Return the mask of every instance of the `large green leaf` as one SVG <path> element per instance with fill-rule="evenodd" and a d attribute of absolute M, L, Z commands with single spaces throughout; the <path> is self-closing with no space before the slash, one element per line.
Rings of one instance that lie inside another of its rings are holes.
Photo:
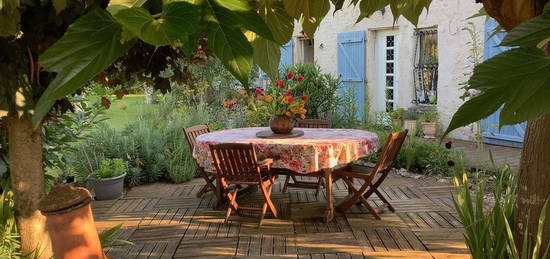
<path fill-rule="evenodd" d="M 300 1 L 292 0 L 285 0 L 283 1 L 285 9 L 289 15 L 296 19 L 301 19 L 302 27 L 304 31 L 309 37 L 313 38 L 316 30 L 322 20 L 327 13 L 330 9 L 330 4 L 329 0 L 304 0 Z"/>
<path fill-rule="evenodd" d="M 390 3 L 386 0 L 372 0 L 368 1 L 362 1 L 359 3 L 360 15 L 357 20 L 356 23 L 357 23 L 366 18 L 370 16 L 375 12 L 383 8 L 389 4 Z"/>
<path fill-rule="evenodd" d="M 155 46 L 168 45 L 178 41 L 185 41 L 189 33 L 193 33 L 197 29 L 199 20 L 199 11 L 197 6 L 184 2 L 173 2 L 165 5 L 163 11 L 158 18 L 153 17 L 146 9 L 139 7 L 128 8 L 119 11 L 115 16 L 128 30 L 145 42 Z"/>
<path fill-rule="evenodd" d="M 55 101 L 65 96 L 73 93 L 91 79 L 110 65 L 118 58 L 126 53 L 134 42 L 128 42 L 125 44 L 121 44 L 120 36 L 121 32 L 121 26 L 108 12 L 102 9 L 96 9 L 82 16 L 70 25 L 63 37 L 53 44 L 40 58 L 40 63 L 46 71 L 57 72 L 56 78 L 50 84 L 37 103 L 33 117 L 33 122 L 37 125 L 48 112 Z"/>
<path fill-rule="evenodd" d="M 550 40 L 550 3 L 545 6 L 543 14 L 520 24 L 510 31 L 506 35 L 501 44 L 505 46 L 536 46 L 540 43 L 546 40 Z"/>
<path fill-rule="evenodd" d="M 9 36 L 13 35 L 17 33 L 19 28 L 18 27 L 21 16 L 19 9 L 19 0 L 0 0 L 2 6 L 0 9 L 0 37 Z"/>
<path fill-rule="evenodd" d="M 517 48 L 502 53 L 478 65 L 469 81 L 470 88 L 481 90 L 482 93 L 463 104 L 455 114 L 445 134 L 457 128 L 479 120 L 491 114 L 499 107 L 503 106 L 500 116 L 500 126 L 513 124 L 532 119 L 550 112 L 550 67 L 550 59 L 540 49 L 532 48 Z"/>
<path fill-rule="evenodd" d="M 128 8 L 136 7 L 140 7 L 148 0 L 110 0 L 108 5 L 106 9 L 113 15 L 115 15 L 119 11 Z"/>
<path fill-rule="evenodd" d="M 252 67 L 253 49 L 241 30 L 225 25 L 225 24 L 212 21 L 208 25 L 208 46 L 222 62 L 227 69 L 248 89 L 248 77 Z"/>
<path fill-rule="evenodd" d="M 253 59 L 255 63 L 259 65 L 262 70 L 271 78 L 273 79 L 277 78 L 278 73 L 278 69 L 280 58 L 280 45 L 272 41 L 270 41 L 260 37 L 256 37 L 252 42 L 254 52 Z"/>
<path fill-rule="evenodd" d="M 242 10 L 242 8 L 237 8 L 232 5 L 224 4 L 226 5 L 218 5 L 216 1 L 211 0 L 208 6 L 209 6 L 219 22 L 224 24 L 228 26 L 236 27 L 240 27 L 251 31 L 259 35 L 264 38 L 272 40 L 273 36 L 270 29 L 265 22 L 255 10 Z M 233 10 L 225 7 L 231 7 L 236 8 Z"/>
<path fill-rule="evenodd" d="M 52 0 L 52 3 L 55 9 L 57 14 L 58 14 L 67 7 L 67 0 Z"/>
<path fill-rule="evenodd" d="M 294 28 L 294 22 L 292 18 L 288 15 L 284 9 L 282 2 L 275 0 L 266 0 L 263 5 L 260 6 L 259 11 L 259 15 L 266 21 L 267 25 L 272 32 L 274 41 L 280 44 L 285 44 L 291 39 Z"/>

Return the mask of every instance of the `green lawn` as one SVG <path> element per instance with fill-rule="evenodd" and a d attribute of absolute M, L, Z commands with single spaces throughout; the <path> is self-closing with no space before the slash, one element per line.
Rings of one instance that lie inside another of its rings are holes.
<path fill-rule="evenodd" d="M 120 130 L 124 128 L 125 125 L 139 115 L 143 110 L 149 108 L 144 103 L 145 98 L 144 95 L 125 95 L 122 99 L 113 101 L 110 108 L 108 109 L 102 117 L 109 118 L 106 122 L 116 129 Z"/>

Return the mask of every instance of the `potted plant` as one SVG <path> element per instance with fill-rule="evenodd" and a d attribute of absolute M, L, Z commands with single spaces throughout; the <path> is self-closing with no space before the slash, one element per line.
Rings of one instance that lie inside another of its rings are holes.
<path fill-rule="evenodd" d="M 105 200 L 118 199 L 123 196 L 123 192 L 124 178 L 126 174 L 128 167 L 127 162 L 121 159 L 103 159 L 100 164 L 100 168 L 95 171 L 89 178 L 90 187 L 93 191 L 96 200 Z"/>
<path fill-rule="evenodd" d="M 422 116 L 423 120 L 423 126 L 424 138 L 432 139 L 435 138 L 435 135 L 437 131 L 437 125 L 438 115 L 437 110 L 435 106 L 432 106 L 425 110 Z"/>
<path fill-rule="evenodd" d="M 403 117 L 403 128 L 409 130 L 410 134 L 412 135 L 416 135 L 418 119 L 420 118 L 420 112 L 415 108 L 409 108 L 404 112 Z"/>
<path fill-rule="evenodd" d="M 295 124 L 293 116 L 298 116 L 303 120 L 307 111 L 304 107 L 309 95 L 305 95 L 298 97 L 293 96 L 293 89 L 300 84 L 304 77 L 301 75 L 294 76 L 290 71 L 283 80 L 277 80 L 272 84 L 269 85 L 265 93 L 262 89 L 256 89 L 255 93 L 258 99 L 266 103 L 267 107 L 266 111 L 272 116 L 269 121 L 269 125 L 272 131 L 277 134 L 290 134 Z"/>
<path fill-rule="evenodd" d="M 402 127 L 403 123 L 403 116 L 405 112 L 405 109 L 403 108 L 399 108 L 395 110 L 394 109 L 391 113 L 390 111 L 390 116 L 392 120 L 392 128 L 397 129 L 403 128 Z"/>

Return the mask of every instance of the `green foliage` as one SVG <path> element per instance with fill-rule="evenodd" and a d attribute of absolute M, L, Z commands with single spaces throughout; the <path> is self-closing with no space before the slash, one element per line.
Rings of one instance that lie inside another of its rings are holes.
<path fill-rule="evenodd" d="M 128 187 L 132 187 L 140 185 L 144 182 L 144 175 L 142 169 L 138 167 L 131 167 L 130 169 L 129 167 L 127 174 L 125 178 L 125 183 Z"/>
<path fill-rule="evenodd" d="M 431 3 L 431 0 L 417 0 L 413 1 L 395 0 L 352 0 L 352 3 L 356 5 L 358 2 L 361 13 L 356 23 L 371 15 L 375 12 L 389 5 L 393 15 L 395 22 L 400 16 L 404 16 L 408 20 L 415 26 L 418 24 L 418 19 L 423 10 L 428 8 Z"/>
<path fill-rule="evenodd" d="M 126 240 L 118 239 L 117 238 L 117 232 L 122 228 L 123 224 L 119 224 L 99 234 L 100 243 L 102 248 L 107 248 L 116 245 L 135 245 L 134 243 Z"/>
<path fill-rule="evenodd" d="M 321 114 L 322 117 L 331 120 L 333 128 L 355 128 L 359 125 L 359 121 L 357 115 L 356 95 L 356 91 L 355 86 L 351 86 L 336 95 L 336 105 L 333 109 L 326 112 L 326 115 Z"/>
<path fill-rule="evenodd" d="M 430 141 L 416 136 L 408 135 L 397 158 L 395 168 L 404 168 L 420 174 L 430 175 L 451 176 L 457 170 L 467 170 L 468 164 L 462 151 L 449 149 L 441 145 L 434 141 Z M 385 143 L 390 131 L 381 126 L 374 126 L 370 125 L 367 129 L 377 133 L 380 138 L 380 143 Z M 378 152 L 368 157 L 369 162 L 376 162 L 381 154 Z"/>
<path fill-rule="evenodd" d="M 437 107 L 435 106 L 430 106 L 422 112 L 422 119 L 426 122 L 437 122 L 439 116 L 437 111 Z"/>
<path fill-rule="evenodd" d="M 414 108 L 407 108 L 403 114 L 403 119 L 408 120 L 416 120 L 420 119 L 421 115 L 420 111 L 418 109 Z"/>
<path fill-rule="evenodd" d="M 100 9 L 96 9 L 81 17 L 69 27 L 63 37 L 50 47 L 46 51 L 40 58 L 40 63 L 45 70 L 52 72 L 57 72 L 57 76 L 49 85 L 41 96 L 36 105 L 35 112 L 33 116 L 33 121 L 36 126 L 50 110 L 55 101 L 73 93 L 98 73 L 104 70 L 118 58 L 126 53 L 133 44 L 133 42 L 121 43 L 120 33 L 122 29 L 120 25 L 107 11 Z"/>
<path fill-rule="evenodd" d="M 10 188 L 9 183 L 9 179 L 5 178 L 0 180 L 0 258 L 18 258 L 21 256 L 20 251 L 21 246 L 18 232 L 17 230 L 14 212 L 14 207 L 13 194 Z"/>
<path fill-rule="evenodd" d="M 501 107 L 503 107 L 500 113 L 499 126 L 510 125 L 538 117 L 550 112 L 550 106 L 547 101 L 550 97 L 550 92 L 546 89 L 550 81 L 550 60 L 543 51 L 535 46 L 540 46 L 550 38 L 547 27 L 550 22 L 550 4 L 547 4 L 542 15 L 527 21 L 516 27 L 509 32 L 501 45 L 515 47 L 496 56 L 478 65 L 468 83 L 468 90 L 474 89 L 482 92 L 463 104 L 454 115 L 444 135 L 455 129 L 486 117 Z"/>
<path fill-rule="evenodd" d="M 99 178 L 109 178 L 119 176 L 127 172 L 127 168 L 128 168 L 127 162 L 122 159 L 118 158 L 114 159 L 103 159 L 100 164 L 100 166 L 95 172 L 95 176 Z"/>
<path fill-rule="evenodd" d="M 304 31 L 309 37 L 313 38 L 316 30 L 319 25 L 324 17 L 328 12 L 330 8 L 330 4 L 329 0 L 304 0 L 300 1 L 290 0 L 283 0 L 284 6 L 286 11 L 289 15 L 297 20 L 300 20 Z"/>
<path fill-rule="evenodd" d="M 469 249 L 474 259 L 483 258 L 507 258 L 520 259 L 513 236 L 511 225 L 516 199 L 516 191 L 517 181 L 515 175 L 507 165 L 497 171 L 497 177 L 494 183 L 492 195 L 496 201 L 492 207 L 487 210 L 485 200 L 486 184 L 483 180 L 478 183 L 477 193 L 472 197 L 470 181 L 466 173 L 457 173 L 454 178 L 455 188 L 457 195 L 453 200 L 460 219 L 465 228 L 464 236 Z M 535 244 L 530 244 L 526 238 L 521 249 L 521 258 L 531 258 L 535 259 L 548 257 L 548 255 L 540 255 L 542 231 L 544 226 L 546 209 L 548 205 L 548 200 L 543 207 L 539 218 L 537 235 Z"/>

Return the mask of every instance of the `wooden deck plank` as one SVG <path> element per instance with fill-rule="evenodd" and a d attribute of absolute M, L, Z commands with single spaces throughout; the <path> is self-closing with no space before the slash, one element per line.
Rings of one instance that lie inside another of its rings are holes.
<path fill-rule="evenodd" d="M 114 235 L 118 238 L 136 242 L 135 246 L 118 246 L 105 249 L 105 253 L 112 258 L 313 258 L 429 258 L 463 257 L 469 255 L 462 237 L 462 227 L 450 205 L 452 186 L 428 183 L 428 180 L 404 178 L 390 174 L 382 189 L 398 213 L 392 213 L 387 210 L 380 214 L 383 219 L 377 220 L 362 206 L 355 206 L 345 214 L 338 215 L 329 223 L 323 223 L 319 215 L 307 215 L 302 219 L 284 218 L 289 214 L 285 208 L 295 206 L 309 206 L 326 203 L 326 193 L 322 187 L 319 197 L 314 195 L 314 191 L 294 188 L 287 193 L 281 193 L 281 177 L 277 183 L 272 198 L 282 216 L 277 219 L 267 216 L 262 227 L 258 229 L 256 214 L 251 214 L 247 221 L 232 221 L 223 224 L 224 211 L 213 210 L 212 206 L 216 200 L 210 192 L 199 199 L 195 195 L 203 184 L 184 184 L 180 185 L 158 184 L 163 188 L 155 188 L 151 185 L 135 187 L 122 200 L 92 203 L 97 227 L 101 230 L 124 222 L 123 228 Z M 239 197 L 240 203 L 258 207 L 263 200 L 260 192 Z M 343 183 L 338 182 L 334 186 L 337 201 L 348 194 Z M 381 199 L 375 196 L 368 200 L 374 207 L 382 204 Z"/>

